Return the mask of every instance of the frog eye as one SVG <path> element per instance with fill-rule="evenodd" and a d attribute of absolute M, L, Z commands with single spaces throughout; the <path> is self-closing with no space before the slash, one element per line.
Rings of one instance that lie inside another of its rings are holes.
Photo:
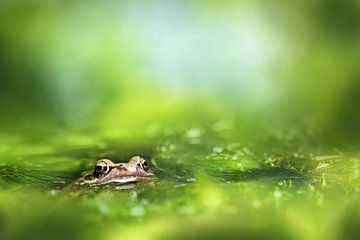
<path fill-rule="evenodd" d="M 102 164 L 98 164 L 95 168 L 94 170 L 94 174 L 98 176 L 102 176 L 108 173 L 110 169 L 111 168 L 107 165 Z"/>
<path fill-rule="evenodd" d="M 106 167 L 108 166 L 103 166 L 99 165 L 95 167 L 95 171 L 99 172 L 103 172 L 106 171 Z"/>
<path fill-rule="evenodd" d="M 139 164 L 142 169 L 146 171 L 148 171 L 149 167 L 147 162 L 144 160 L 142 160 Z"/>

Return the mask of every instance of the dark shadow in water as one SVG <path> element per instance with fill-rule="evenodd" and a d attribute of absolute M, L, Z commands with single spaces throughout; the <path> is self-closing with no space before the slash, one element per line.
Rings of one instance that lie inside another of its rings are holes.
<path fill-rule="evenodd" d="M 237 170 L 229 171 L 224 171 L 216 173 L 210 173 L 211 176 L 213 176 L 221 181 L 226 182 L 238 182 L 259 181 L 263 181 L 271 183 L 283 181 L 290 181 L 296 185 L 303 185 L 308 183 L 317 177 L 306 174 L 300 173 L 296 171 L 284 168 L 275 167 L 273 168 L 258 168 L 252 169 L 245 171 L 235 171 Z"/>
<path fill-rule="evenodd" d="M 201 169 L 204 171 L 210 176 L 219 181 L 224 182 L 242 182 L 259 181 L 272 184 L 274 183 L 277 184 L 278 182 L 285 181 L 291 182 L 292 185 L 301 186 L 307 184 L 317 178 L 319 177 L 313 173 L 313 175 L 305 173 L 297 172 L 299 171 L 278 167 L 273 167 L 269 168 L 255 168 L 244 171 L 238 170 L 229 170 L 217 171 L 212 168 L 210 169 Z M 167 166 L 163 168 L 155 168 L 154 171 L 159 180 L 164 179 L 170 180 L 176 182 L 177 184 L 182 183 L 191 183 L 195 182 L 196 175 L 193 168 L 187 166 L 181 165 L 174 168 L 170 168 Z"/>
<path fill-rule="evenodd" d="M 349 199 L 349 202 L 345 212 L 342 215 L 340 225 L 339 223 L 340 229 L 338 239 L 359 239 L 360 233 L 360 205 L 357 199 Z"/>
<path fill-rule="evenodd" d="M 1 187 L 23 186 L 26 185 L 34 186 L 40 188 L 60 188 L 65 185 L 69 181 L 74 180 L 78 174 L 77 170 L 71 171 L 56 171 L 45 169 L 47 170 L 36 168 L 25 168 L 14 165 L 5 165 L 0 167 L 0 183 Z"/>

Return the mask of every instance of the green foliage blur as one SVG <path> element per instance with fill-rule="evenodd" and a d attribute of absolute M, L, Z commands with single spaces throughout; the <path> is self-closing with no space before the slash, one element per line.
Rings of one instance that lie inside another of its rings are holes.
<path fill-rule="evenodd" d="M 359 234 L 360 147 L 360 2 L 356 0 L 268 1 L 201 1 L 129 1 L 0 0 L 0 239 L 184 239 L 357 239 Z M 112 188 L 85 189 L 69 193 L 62 189 L 91 168 L 96 160 L 105 157 L 118 161 L 125 161 L 133 155 L 141 155 L 148 159 L 157 177 L 155 184 L 137 186 L 133 189 L 120 191 Z"/>

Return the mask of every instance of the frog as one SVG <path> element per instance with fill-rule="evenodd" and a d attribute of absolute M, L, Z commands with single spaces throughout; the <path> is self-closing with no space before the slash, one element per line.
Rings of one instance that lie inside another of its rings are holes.
<path fill-rule="evenodd" d="M 89 186 L 109 185 L 110 184 L 116 185 L 131 184 L 141 181 L 153 179 L 156 176 L 150 170 L 149 165 L 145 159 L 139 156 L 134 156 L 126 163 L 115 163 L 109 159 L 101 159 L 96 162 L 95 167 L 93 171 L 87 172 L 79 179 L 75 183 L 75 185 L 80 186 L 88 185 Z"/>

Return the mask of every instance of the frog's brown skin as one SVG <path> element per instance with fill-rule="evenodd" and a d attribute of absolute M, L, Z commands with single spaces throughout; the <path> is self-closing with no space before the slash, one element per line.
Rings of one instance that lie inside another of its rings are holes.
<path fill-rule="evenodd" d="M 102 159 L 98 160 L 95 167 L 93 172 L 90 172 L 75 182 L 75 185 L 103 185 L 112 183 L 113 184 L 123 184 L 136 182 L 142 180 L 148 179 L 154 177 L 154 174 L 150 172 L 147 162 L 139 156 L 135 156 L 130 159 L 128 163 L 115 163 L 108 159 Z"/>

